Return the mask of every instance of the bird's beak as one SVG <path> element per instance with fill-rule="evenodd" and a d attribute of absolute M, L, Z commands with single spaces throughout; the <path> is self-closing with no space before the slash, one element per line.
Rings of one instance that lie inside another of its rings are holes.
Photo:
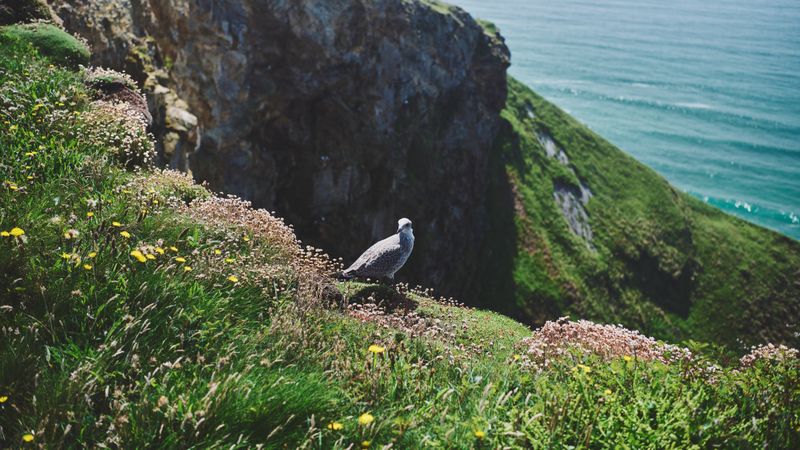
<path fill-rule="evenodd" d="M 402 231 L 402 227 L 398 227 L 397 233 L 400 233 Z"/>

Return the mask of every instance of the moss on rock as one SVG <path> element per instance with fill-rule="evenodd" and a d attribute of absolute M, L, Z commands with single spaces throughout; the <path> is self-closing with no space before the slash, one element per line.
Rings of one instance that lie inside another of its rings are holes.
<path fill-rule="evenodd" d="M 0 25 L 6 25 L 29 22 L 36 20 L 48 20 L 52 19 L 51 11 L 47 5 L 43 0 L 3 0 L 3 4 L 0 7 Z"/>
<path fill-rule="evenodd" d="M 53 63 L 68 67 L 76 67 L 80 65 L 88 65 L 90 57 L 90 51 L 87 45 L 63 30 L 53 25 L 44 23 L 31 23 L 33 24 L 11 25 L 0 29 L 0 40 L 8 40 L 28 42 Z"/>

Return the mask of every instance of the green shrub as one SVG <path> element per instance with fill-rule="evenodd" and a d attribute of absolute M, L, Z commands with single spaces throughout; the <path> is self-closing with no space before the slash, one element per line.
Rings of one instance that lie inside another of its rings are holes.
<path fill-rule="evenodd" d="M 43 23 L 33 23 L 35 24 L 15 25 L 4 27 L 0 33 L 0 40 L 5 45 L 10 41 L 20 41 L 27 42 L 34 46 L 42 55 L 47 57 L 52 63 L 68 67 L 76 67 L 80 65 L 88 65 L 90 57 L 90 51 L 86 44 L 58 27 Z"/>

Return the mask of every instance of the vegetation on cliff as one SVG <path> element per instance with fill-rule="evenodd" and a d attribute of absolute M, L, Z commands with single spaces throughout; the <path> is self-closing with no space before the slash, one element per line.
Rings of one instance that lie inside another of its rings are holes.
<path fill-rule="evenodd" d="M 156 170 L 145 165 L 151 158 L 141 114 L 125 106 L 109 108 L 85 71 L 58 67 L 22 40 L 12 40 L 0 46 L 0 356 L 0 443 L 3 447 L 234 448 L 381 448 L 392 443 L 394 448 L 601 447 L 665 448 L 752 447 L 796 448 L 800 443 L 800 391 L 796 351 L 768 346 L 724 367 L 679 347 L 666 346 L 617 327 L 560 321 L 535 332 L 499 314 L 463 307 L 418 291 L 356 283 L 335 284 L 325 276 L 331 264 L 322 252 L 302 246 L 288 225 L 238 199 L 217 197 L 179 173 Z M 572 250 L 586 245 L 565 232 L 555 210 L 550 227 L 562 227 L 561 237 Z M 561 286 L 547 282 L 547 271 L 531 287 L 556 296 Z M 526 94 L 538 112 L 547 107 L 532 94 Z M 529 266 L 535 269 L 547 255 L 533 255 Z M 561 172 L 565 184 L 575 179 L 570 172 Z M 608 239 L 597 235 L 595 252 Z M 579 167 L 574 175 L 592 179 Z M 564 139 L 551 127 L 555 140 Z"/>
<path fill-rule="evenodd" d="M 499 133 L 493 154 L 489 207 L 491 212 L 490 239 L 482 253 L 485 266 L 477 283 L 483 305 L 535 324 L 566 314 L 630 326 L 669 340 L 693 340 L 717 343 L 739 352 L 754 344 L 770 341 L 797 345 L 800 334 L 800 242 L 723 213 L 670 186 L 665 179 L 638 162 L 517 81 L 510 79 L 504 129 Z"/>

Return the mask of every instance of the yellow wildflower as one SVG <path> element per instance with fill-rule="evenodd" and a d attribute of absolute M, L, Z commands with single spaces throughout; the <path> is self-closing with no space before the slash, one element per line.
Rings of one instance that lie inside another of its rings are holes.
<path fill-rule="evenodd" d="M 22 440 L 27 443 L 31 442 L 35 439 L 34 438 L 33 434 L 29 433 L 27 433 L 22 436 Z"/>
<path fill-rule="evenodd" d="M 184 263 L 186 262 L 186 259 L 182 257 L 176 257 L 175 259 L 177 262 Z"/>
<path fill-rule="evenodd" d="M 9 132 L 13 132 L 17 130 L 18 128 L 18 126 L 16 125 L 11 125 L 9 128 Z"/>
<path fill-rule="evenodd" d="M 514 354 L 513 357 L 514 361 L 518 361 L 520 359 L 520 355 L 518 354 Z"/>
<path fill-rule="evenodd" d="M 8 396 L 3 395 L 5 396 L 0 396 L 0 403 L 4 403 L 8 400 Z"/>
<path fill-rule="evenodd" d="M 578 364 L 576 368 L 573 369 L 573 371 L 577 371 L 575 370 L 580 369 L 586 374 L 587 374 L 591 372 L 591 368 L 588 366 L 580 364 Z"/>
<path fill-rule="evenodd" d="M 486 434 L 485 432 L 480 430 L 475 430 L 474 433 L 475 438 L 479 440 L 483 440 L 486 436 Z"/>
<path fill-rule="evenodd" d="M 94 216 L 94 212 L 92 212 L 90 211 L 86 213 L 87 218 L 92 218 Z"/>
<path fill-rule="evenodd" d="M 17 185 L 13 183 L 9 183 L 8 186 L 11 190 L 15 191 L 18 190 L 18 186 Z"/>
<path fill-rule="evenodd" d="M 170 249 L 170 250 L 177 253 L 178 252 L 178 248 L 174 246 L 172 246 L 168 248 Z"/>
<path fill-rule="evenodd" d="M 65 252 L 61 254 L 61 257 L 66 260 L 71 259 L 72 256 L 73 255 Z"/>
<path fill-rule="evenodd" d="M 91 270 L 93 266 L 89 264 L 84 264 L 83 267 L 86 270 Z"/>
<path fill-rule="evenodd" d="M 9 232 L 10 235 L 14 237 L 18 237 L 23 235 L 25 234 L 24 230 L 18 227 L 13 227 Z"/>
<path fill-rule="evenodd" d="M 93 251 L 88 254 L 89 259 L 90 258 L 95 258 L 97 256 L 97 252 Z"/>
<path fill-rule="evenodd" d="M 233 258 L 225 258 L 224 262 L 225 261 L 227 263 L 231 263 L 235 261 L 235 259 Z"/>
<path fill-rule="evenodd" d="M 338 422 L 332 422 L 327 425 L 328 429 L 335 431 L 339 431 L 343 429 L 344 427 L 342 423 Z"/>
<path fill-rule="evenodd" d="M 120 234 L 122 237 L 127 238 L 131 238 L 131 234 L 127 231 L 121 231 Z"/>
<path fill-rule="evenodd" d="M 359 424 L 364 426 L 368 425 L 374 421 L 374 416 L 369 413 L 363 413 L 363 414 L 359 416 L 358 421 Z"/>
<path fill-rule="evenodd" d="M 148 260 L 154 260 L 156 259 L 155 255 L 151 254 L 147 254 L 145 255 Z"/>
<path fill-rule="evenodd" d="M 626 362 L 629 362 L 633 360 L 633 358 L 632 357 L 628 355 L 624 355 L 623 358 Z"/>
<path fill-rule="evenodd" d="M 1 231 L 0 234 L 0 236 L 5 237 L 9 237 L 10 235 L 11 234 L 7 231 Z"/>
<path fill-rule="evenodd" d="M 162 255 L 166 252 L 165 251 L 164 249 L 160 247 L 156 247 L 155 250 L 158 254 Z"/>
<path fill-rule="evenodd" d="M 246 242 L 250 241 L 250 238 L 248 236 L 244 236 L 243 239 Z"/>
<path fill-rule="evenodd" d="M 184 266 L 184 270 L 185 272 L 189 272 L 193 270 L 192 267 L 188 266 Z"/>
<path fill-rule="evenodd" d="M 613 394 L 613 393 L 610 389 L 606 389 L 604 392 L 604 395 L 609 396 Z"/>
<path fill-rule="evenodd" d="M 217 249 L 215 249 L 214 252 L 215 255 L 220 255 L 222 253 L 221 250 Z"/>
<path fill-rule="evenodd" d="M 142 252 L 138 250 L 134 250 L 129 254 L 138 260 L 139 262 L 144 263 L 148 260 L 147 259 Z"/>
<path fill-rule="evenodd" d="M 27 157 L 31 157 L 36 155 L 38 153 L 34 151 L 30 151 L 32 152 L 26 152 L 24 155 Z"/>
<path fill-rule="evenodd" d="M 112 224 L 112 226 L 117 227 L 121 227 L 122 225 L 121 223 L 117 221 L 113 221 Z"/>
<path fill-rule="evenodd" d="M 363 440 L 361 444 L 362 448 L 369 448 L 371 444 L 371 441 L 367 440 Z"/>
<path fill-rule="evenodd" d="M 374 354 L 380 354 L 384 352 L 385 348 L 381 346 L 374 344 L 369 346 L 368 351 Z"/>
<path fill-rule="evenodd" d="M 237 279 L 239 278 L 234 275 L 229 275 L 231 276 L 227 277 L 227 280 L 233 282 L 233 283 L 237 283 L 239 280 Z"/>

